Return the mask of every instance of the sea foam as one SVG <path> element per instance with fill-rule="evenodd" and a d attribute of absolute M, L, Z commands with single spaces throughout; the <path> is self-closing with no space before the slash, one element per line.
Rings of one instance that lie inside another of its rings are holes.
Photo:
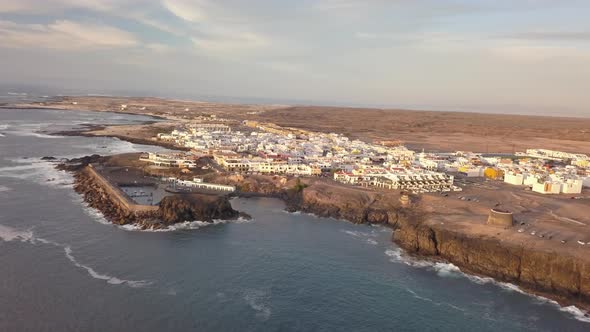
<path fill-rule="evenodd" d="M 54 163 L 32 158 L 27 159 L 24 158 L 20 159 L 9 160 L 18 165 L 12 166 L 0 167 L 0 177 L 13 178 L 23 180 L 31 180 L 35 183 L 56 188 L 71 188 L 73 184 L 73 179 L 72 175 L 65 171 L 57 170 Z"/>
<path fill-rule="evenodd" d="M 64 252 L 67 259 L 75 266 L 86 271 L 92 278 L 106 281 L 108 284 L 119 285 L 125 285 L 134 288 L 146 287 L 152 284 L 152 282 L 144 280 L 128 280 L 100 273 L 89 266 L 81 263 L 74 257 L 72 249 L 69 245 L 65 245 L 49 240 L 37 237 L 35 237 L 32 229 L 26 230 L 19 230 L 8 226 L 0 225 L 0 240 L 7 242 L 18 241 L 35 245 L 40 243 L 42 244 L 49 245 L 63 249 Z"/>
<path fill-rule="evenodd" d="M 385 254 L 390 257 L 390 261 L 398 263 L 402 263 L 417 268 L 425 268 L 434 271 L 439 277 L 453 277 L 451 278 L 463 277 L 479 285 L 490 284 L 494 285 L 505 291 L 512 292 L 516 292 L 531 297 L 540 303 L 553 305 L 561 311 L 566 312 L 574 316 L 574 318 L 580 321 L 590 323 L 590 317 L 588 317 L 588 313 L 574 306 L 561 307 L 556 301 L 534 294 L 528 293 L 512 283 L 501 282 L 489 277 L 482 277 L 468 274 L 462 271 L 456 265 L 449 263 L 425 260 L 416 259 L 405 254 L 401 248 L 386 249 Z"/>
<path fill-rule="evenodd" d="M 128 287 L 136 288 L 148 286 L 152 283 L 144 280 L 135 281 L 137 280 L 127 280 L 96 272 L 94 269 L 86 265 L 79 263 L 72 254 L 72 249 L 68 246 L 63 247 L 66 257 L 77 267 L 86 270 L 92 278 L 106 281 L 108 284 L 119 285 L 124 284 L 130 286 Z"/>
<path fill-rule="evenodd" d="M 155 232 L 171 232 L 185 230 L 195 230 L 204 227 L 212 226 L 221 224 L 232 223 L 238 224 L 243 223 L 247 223 L 253 220 L 240 217 L 235 220 L 214 220 L 213 222 L 195 221 L 187 221 L 170 225 L 165 228 L 159 229 L 142 229 L 141 225 L 136 224 L 132 224 L 117 226 L 121 229 L 128 231 Z"/>
<path fill-rule="evenodd" d="M 264 321 L 268 320 L 271 316 L 272 312 L 270 305 L 268 304 L 270 296 L 270 293 L 265 291 L 259 290 L 247 290 L 244 295 L 244 299 L 248 306 L 256 312 L 256 317 Z"/>

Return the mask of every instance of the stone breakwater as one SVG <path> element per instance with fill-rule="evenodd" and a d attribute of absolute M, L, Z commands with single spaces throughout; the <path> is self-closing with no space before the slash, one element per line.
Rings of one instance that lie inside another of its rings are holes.
<path fill-rule="evenodd" d="M 90 206 L 102 212 L 106 219 L 117 225 L 135 224 L 142 229 L 161 229 L 173 224 L 188 221 L 195 221 L 212 222 L 216 220 L 230 220 L 242 217 L 248 217 L 232 208 L 228 197 L 193 194 L 166 196 L 157 206 L 142 205 L 136 204 L 117 188 L 113 186 L 107 181 L 91 166 L 85 166 L 74 174 L 75 182 L 74 189 L 83 196 L 85 202 Z"/>

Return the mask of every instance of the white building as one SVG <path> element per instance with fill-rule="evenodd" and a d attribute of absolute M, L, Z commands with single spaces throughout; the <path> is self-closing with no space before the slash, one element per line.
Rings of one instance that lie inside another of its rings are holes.
<path fill-rule="evenodd" d="M 581 179 L 567 179 L 562 185 L 561 189 L 562 193 L 569 194 L 579 194 L 582 192 L 583 182 Z"/>
<path fill-rule="evenodd" d="M 519 173 L 517 173 L 510 171 L 512 172 L 507 172 L 504 177 L 504 182 L 509 184 L 516 185 L 523 185 L 524 181 L 524 177 L 523 174 Z"/>
<path fill-rule="evenodd" d="M 541 178 L 539 175 L 535 174 L 525 174 L 523 184 L 531 187 L 535 184 L 541 182 Z"/>
<path fill-rule="evenodd" d="M 543 194 L 559 194 L 561 191 L 561 186 L 562 184 L 558 182 L 551 182 L 548 181 L 540 183 L 535 183 L 532 188 L 532 191 Z"/>
<path fill-rule="evenodd" d="M 236 187 L 232 186 L 204 182 L 199 178 L 193 178 L 193 180 L 183 180 L 175 179 L 176 185 L 190 188 L 194 188 L 212 190 L 226 192 L 234 192 Z"/>
<path fill-rule="evenodd" d="M 141 155 L 139 160 L 142 161 L 147 162 L 154 166 L 175 168 L 196 168 L 197 166 L 196 162 L 194 159 L 183 154 L 171 154 L 151 153 Z"/>

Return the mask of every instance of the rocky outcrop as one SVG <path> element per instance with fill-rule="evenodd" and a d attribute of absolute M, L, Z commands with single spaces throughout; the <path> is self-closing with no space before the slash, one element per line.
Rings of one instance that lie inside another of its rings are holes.
<path fill-rule="evenodd" d="M 96 154 L 77 158 L 68 159 L 60 163 L 55 167 L 59 170 L 63 170 L 73 172 L 80 171 L 85 167 L 92 163 L 96 163 L 101 162 L 109 158 L 110 157 L 105 157 Z M 51 157 L 43 157 L 46 158 L 54 158 L 52 159 L 41 159 L 44 160 L 54 160 L 57 158 Z"/>
<path fill-rule="evenodd" d="M 232 208 L 227 196 L 216 196 L 196 194 L 186 194 L 184 195 L 177 195 L 165 197 L 159 204 L 160 216 L 159 216 L 163 223 L 168 224 L 183 222 L 189 220 L 196 220 L 210 222 L 216 219 L 229 220 L 235 219 L 241 216 L 245 217 L 246 215 L 237 211 Z"/>
<path fill-rule="evenodd" d="M 230 176 L 218 176 L 208 180 L 212 182 L 233 185 L 239 190 L 234 194 L 243 197 L 261 196 L 278 198 L 286 202 L 286 210 L 290 212 L 300 211 L 314 214 L 318 216 L 346 220 L 356 223 L 363 223 L 393 225 L 407 214 L 407 210 L 401 208 L 399 200 L 399 194 L 395 192 L 385 194 L 380 192 L 366 190 L 334 183 L 330 181 L 305 178 L 289 178 L 278 176 L 251 176 L 232 175 Z"/>
<path fill-rule="evenodd" d="M 454 264 L 463 270 L 474 274 L 488 276 L 501 281 L 517 284 L 527 290 L 556 300 L 565 304 L 573 304 L 586 308 L 590 308 L 590 262 L 566 254 L 544 251 L 525 246 L 512 244 L 488 237 L 473 237 L 461 232 L 456 232 L 440 226 L 432 224 L 418 218 L 403 218 L 398 221 L 393 236 L 393 240 L 410 253 L 443 259 Z"/>
<path fill-rule="evenodd" d="M 395 195 L 387 195 L 379 193 L 360 191 L 353 188 L 349 189 L 344 187 L 334 187 L 326 184 L 316 183 L 297 192 L 293 190 L 284 192 L 284 198 L 287 203 L 287 209 L 292 212 L 297 211 L 312 213 L 318 216 L 346 220 L 356 223 L 361 223 L 393 225 L 406 213 L 399 205 Z"/>

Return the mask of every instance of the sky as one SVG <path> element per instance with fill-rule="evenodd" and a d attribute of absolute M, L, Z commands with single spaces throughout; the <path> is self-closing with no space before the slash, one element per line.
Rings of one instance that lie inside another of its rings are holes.
<path fill-rule="evenodd" d="M 35 85 L 97 93 L 105 91 L 126 91 L 157 96 L 213 96 L 272 100 L 276 102 L 390 107 L 556 115 L 590 115 L 590 0 L 224 0 L 0 0 L 0 85 Z"/>

